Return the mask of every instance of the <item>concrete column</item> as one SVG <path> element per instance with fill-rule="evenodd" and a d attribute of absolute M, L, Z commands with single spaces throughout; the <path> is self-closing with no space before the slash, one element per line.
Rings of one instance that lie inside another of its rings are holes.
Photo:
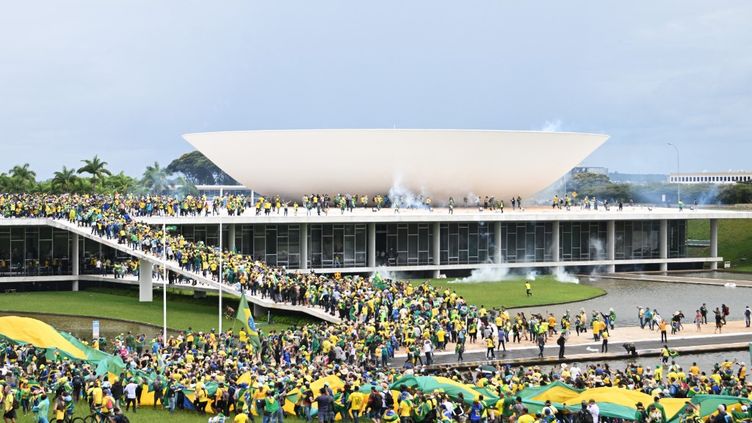
<path fill-rule="evenodd" d="M 503 244 L 502 235 L 502 222 L 494 222 L 494 237 L 495 241 L 494 260 L 494 264 L 502 264 L 503 257 L 502 256 L 502 242 Z"/>
<path fill-rule="evenodd" d="M 659 245 L 660 259 L 664 260 L 668 259 L 668 222 L 665 218 L 660 221 L 659 241 Z M 660 271 L 668 271 L 668 263 L 664 261 L 660 263 Z"/>
<path fill-rule="evenodd" d="M 551 244 L 552 251 L 552 262 L 560 262 L 560 221 L 552 221 L 552 246 Z"/>
<path fill-rule="evenodd" d="M 710 219 L 710 254 L 711 258 L 718 258 L 718 219 Z M 718 266 L 718 262 L 712 262 L 710 266 L 711 270 L 717 270 Z"/>
<path fill-rule="evenodd" d="M 153 302 L 153 282 L 152 278 L 153 266 L 151 262 L 144 260 L 139 260 L 139 302 Z"/>
<path fill-rule="evenodd" d="M 367 241 L 368 245 L 367 252 L 367 266 L 370 268 L 376 268 L 376 232 L 375 223 L 368 223 Z"/>
<path fill-rule="evenodd" d="M 558 265 L 560 261 L 560 221 L 552 221 L 552 235 L 551 248 L 552 252 L 551 256 L 551 260 L 557 264 L 554 268 L 554 272 L 558 272 L 561 266 Z"/>
<path fill-rule="evenodd" d="M 237 251 L 236 250 L 236 225 L 234 224 L 229 224 L 228 227 L 228 249 L 233 252 Z"/>
<path fill-rule="evenodd" d="M 440 265 L 440 223 L 436 221 L 433 225 L 433 244 L 432 248 L 433 252 L 433 263 L 436 267 L 433 273 L 433 278 L 438 278 L 441 272 L 438 268 Z"/>
<path fill-rule="evenodd" d="M 610 219 L 607 223 L 607 260 L 611 261 L 612 263 L 607 266 L 607 273 L 615 273 L 615 265 L 613 262 L 615 259 L 615 221 Z"/>
<path fill-rule="evenodd" d="M 78 277 L 80 273 L 80 261 L 79 240 L 79 236 L 76 232 L 72 234 L 72 244 L 70 258 L 71 264 L 72 274 L 74 278 L 72 285 L 72 291 L 79 291 L 79 282 Z"/>
<path fill-rule="evenodd" d="M 308 269 L 308 224 L 303 222 L 300 226 L 300 233 L 299 237 L 300 247 L 300 269 Z"/>

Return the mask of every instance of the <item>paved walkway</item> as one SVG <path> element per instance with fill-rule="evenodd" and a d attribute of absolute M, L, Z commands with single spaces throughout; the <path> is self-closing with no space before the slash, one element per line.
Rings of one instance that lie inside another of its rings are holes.
<path fill-rule="evenodd" d="M 674 335 L 668 332 L 668 343 L 669 347 L 680 346 L 719 345 L 731 342 L 752 342 L 752 328 L 747 328 L 743 321 L 730 321 L 723 328 L 723 334 L 713 334 L 714 323 L 703 325 L 700 332 L 696 331 L 694 324 L 685 324 L 684 330 Z M 635 343 L 638 348 L 661 348 L 660 335 L 659 330 L 650 331 L 647 327 L 643 330 L 638 326 L 617 327 L 610 331 L 609 346 L 609 353 L 624 352 L 622 344 L 627 343 Z M 600 356 L 601 342 L 593 341 L 592 332 L 588 332 L 579 336 L 572 333 L 567 341 L 565 348 L 566 355 L 575 354 L 589 355 L 595 357 Z M 536 358 L 538 354 L 538 347 L 530 341 L 523 341 L 519 343 L 506 343 L 507 350 L 506 354 L 495 349 L 496 358 L 504 360 L 524 358 Z M 466 350 L 464 354 L 465 361 L 484 361 L 486 352 L 485 343 L 478 342 L 474 344 L 466 344 Z M 436 364 L 456 363 L 457 357 L 454 351 L 455 345 L 450 343 L 444 351 L 436 351 L 434 355 Z M 549 338 L 545 348 L 544 355 L 558 355 L 558 347 L 555 343 L 558 335 Z M 406 353 L 402 350 L 395 355 L 394 365 L 401 365 L 406 357 Z"/>
<path fill-rule="evenodd" d="M 722 286 L 731 286 L 743 288 L 752 288 L 752 275 L 749 276 L 751 280 L 733 279 L 698 277 L 694 277 L 690 274 L 676 275 L 646 274 L 622 273 L 614 274 L 599 275 L 598 277 L 604 279 L 634 280 L 655 282 L 674 283 L 680 283 L 701 285 Z"/>

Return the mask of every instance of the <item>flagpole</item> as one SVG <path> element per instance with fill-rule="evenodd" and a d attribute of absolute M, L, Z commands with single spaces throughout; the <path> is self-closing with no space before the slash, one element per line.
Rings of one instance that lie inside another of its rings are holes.
<path fill-rule="evenodd" d="M 163 309 L 163 347 L 166 347 L 167 341 L 167 282 L 166 251 L 166 224 L 163 220 L 162 230 L 163 234 L 162 244 L 163 242 Z"/>

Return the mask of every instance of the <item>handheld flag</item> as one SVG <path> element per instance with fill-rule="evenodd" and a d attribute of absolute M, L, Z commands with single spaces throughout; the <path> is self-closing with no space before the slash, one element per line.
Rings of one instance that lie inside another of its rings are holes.
<path fill-rule="evenodd" d="M 237 312 L 236 319 L 242 322 L 244 328 L 248 334 L 249 343 L 253 346 L 254 350 L 260 350 L 261 345 L 259 336 L 252 313 L 244 294 L 243 293 Z"/>
<path fill-rule="evenodd" d="M 379 273 L 377 273 L 373 275 L 372 279 L 372 283 L 374 287 L 380 290 L 386 289 L 388 286 Z"/>

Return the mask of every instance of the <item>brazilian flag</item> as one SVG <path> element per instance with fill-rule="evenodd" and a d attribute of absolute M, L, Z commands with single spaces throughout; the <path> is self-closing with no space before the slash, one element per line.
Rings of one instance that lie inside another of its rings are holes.
<path fill-rule="evenodd" d="M 241 321 L 245 329 L 248 334 L 248 338 L 250 343 L 256 351 L 260 350 L 261 344 L 259 334 L 254 321 L 251 310 L 245 297 L 245 295 L 241 295 L 241 299 L 236 317 L 237 320 Z"/>
<path fill-rule="evenodd" d="M 373 286 L 377 289 L 382 290 L 386 289 L 389 285 L 383 279 L 380 274 L 376 273 L 372 278 L 372 282 Z"/>

